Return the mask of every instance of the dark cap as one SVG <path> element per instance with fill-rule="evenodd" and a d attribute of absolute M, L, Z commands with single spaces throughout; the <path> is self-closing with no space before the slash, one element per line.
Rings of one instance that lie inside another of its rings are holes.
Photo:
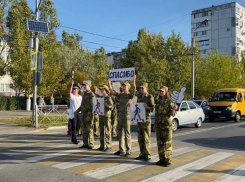
<path fill-rule="evenodd" d="M 72 88 L 75 89 L 79 89 L 80 90 L 81 89 L 79 85 L 75 84 L 74 83 Z"/>

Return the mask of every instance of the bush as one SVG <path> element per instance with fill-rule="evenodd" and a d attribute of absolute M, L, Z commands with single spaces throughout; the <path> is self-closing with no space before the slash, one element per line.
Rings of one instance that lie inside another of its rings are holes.
<path fill-rule="evenodd" d="M 12 97 L 8 97 L 7 100 L 6 110 L 15 110 L 16 109 L 16 105 L 15 107 L 16 103 L 16 99 Z"/>
<path fill-rule="evenodd" d="M 0 110 L 7 110 L 7 98 L 9 97 L 4 96 L 0 96 Z"/>
<path fill-rule="evenodd" d="M 26 108 L 26 103 L 27 97 L 12 97 L 4 96 L 0 96 L 0 110 L 25 110 Z"/>

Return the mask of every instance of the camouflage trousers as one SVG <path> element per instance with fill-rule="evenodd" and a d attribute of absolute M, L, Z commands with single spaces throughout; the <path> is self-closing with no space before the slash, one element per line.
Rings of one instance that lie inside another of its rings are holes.
<path fill-rule="evenodd" d="M 99 123 L 100 127 L 99 125 L 100 131 L 100 148 L 107 149 L 107 148 L 111 148 L 111 121 L 110 117 L 103 116 L 99 116 L 100 123 L 99 121 Z"/>
<path fill-rule="evenodd" d="M 116 137 L 117 135 L 117 126 L 118 128 L 117 124 L 118 126 L 117 119 L 117 111 L 115 110 L 116 111 L 112 111 L 111 120 L 111 125 L 112 129 L 111 127 L 111 133 L 112 137 Z"/>
<path fill-rule="evenodd" d="M 95 135 L 98 135 L 99 127 L 99 115 L 97 114 L 98 115 L 94 115 L 94 119 L 93 132 Z"/>
<path fill-rule="evenodd" d="M 152 122 L 148 121 L 145 123 L 139 122 L 137 123 L 138 127 L 138 141 L 140 149 L 140 156 L 147 157 L 151 158 L 150 157 L 151 153 L 151 142 L 150 138 L 151 134 L 151 123 Z"/>
<path fill-rule="evenodd" d="M 118 114 L 118 131 L 119 145 L 119 149 L 121 153 L 129 152 L 130 154 L 131 150 L 131 137 L 130 124 L 130 119 L 129 114 Z"/>
<path fill-rule="evenodd" d="M 170 164 L 172 161 L 172 130 L 172 126 L 171 126 L 168 128 L 158 127 L 156 131 L 157 140 L 158 150 L 159 157 L 160 161 L 164 162 L 165 163 L 169 162 Z"/>
<path fill-rule="evenodd" d="M 88 121 L 86 121 L 87 114 L 86 113 L 82 113 L 82 127 L 83 143 L 85 146 L 89 146 L 93 147 L 94 146 L 94 142 L 93 127 L 93 116 L 89 118 L 91 119 Z"/>

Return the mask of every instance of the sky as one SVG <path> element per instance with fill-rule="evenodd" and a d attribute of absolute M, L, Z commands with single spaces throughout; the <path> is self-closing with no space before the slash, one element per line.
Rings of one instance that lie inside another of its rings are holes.
<path fill-rule="evenodd" d="M 54 7 L 57 11 L 58 16 L 61 26 L 57 31 L 58 39 L 61 40 L 62 31 L 64 30 L 69 33 L 73 33 L 75 32 L 79 34 L 83 37 L 82 44 L 91 51 L 93 51 L 103 46 L 107 53 L 112 52 L 119 52 L 128 45 L 128 41 L 133 40 L 137 40 L 137 33 L 142 28 L 146 28 L 151 33 L 162 33 L 165 38 L 171 35 L 172 29 L 176 33 L 180 33 L 183 40 L 187 43 L 191 41 L 191 12 L 194 10 L 210 7 L 213 5 L 218 5 L 231 2 L 235 2 L 230 0 L 148 0 L 53 0 Z M 30 7 L 34 11 L 36 0 L 27 0 Z M 245 0 L 237 0 L 237 2 L 245 8 Z"/>

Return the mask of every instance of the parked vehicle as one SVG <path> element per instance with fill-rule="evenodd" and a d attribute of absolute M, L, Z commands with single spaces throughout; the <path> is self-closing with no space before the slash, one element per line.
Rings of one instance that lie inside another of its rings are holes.
<path fill-rule="evenodd" d="M 176 131 L 179 127 L 180 126 L 191 124 L 194 124 L 196 128 L 197 128 L 201 127 L 203 120 L 204 122 L 205 116 L 203 110 L 200 106 L 192 101 L 182 101 L 179 107 L 176 111 L 176 115 L 173 117 L 171 117 L 173 125 L 173 131 Z M 155 113 L 153 113 L 151 117 L 152 125 L 152 129 L 155 121 Z"/>
<path fill-rule="evenodd" d="M 228 88 L 224 89 L 219 89 L 213 96 L 210 102 L 209 101 L 208 116 L 210 121 L 214 121 L 214 119 L 220 117 L 225 117 L 227 121 L 228 120 L 232 119 L 236 122 L 240 121 L 242 115 L 245 115 L 245 89 L 239 88 Z"/>
<path fill-rule="evenodd" d="M 193 103 L 194 102 L 197 104 L 202 108 L 205 115 L 206 118 L 207 116 L 207 111 L 209 107 L 209 103 L 206 99 L 205 101 L 205 98 L 201 98 L 199 99 L 193 99 Z"/>

